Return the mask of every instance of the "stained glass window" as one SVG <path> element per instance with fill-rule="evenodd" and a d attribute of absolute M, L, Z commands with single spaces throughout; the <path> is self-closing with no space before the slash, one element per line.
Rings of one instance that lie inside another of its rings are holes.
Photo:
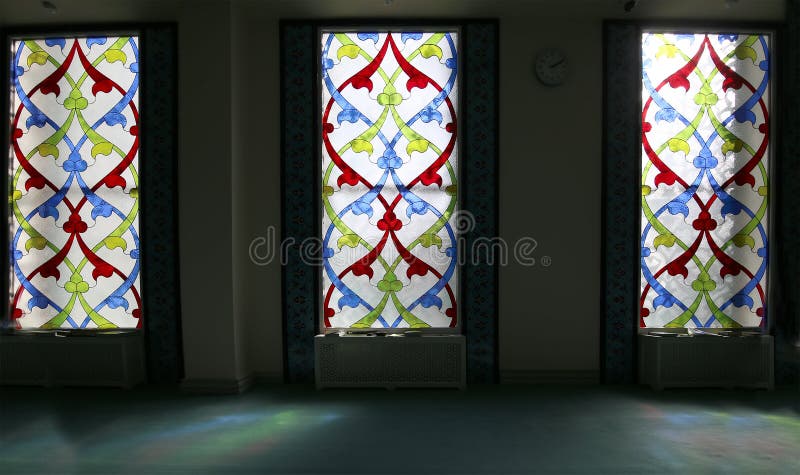
<path fill-rule="evenodd" d="M 645 32 L 642 36 L 642 154 L 640 327 L 756 327 L 764 325 L 766 317 L 768 187 L 770 111 L 770 36 L 763 34 L 676 34 Z"/>
<path fill-rule="evenodd" d="M 450 328 L 458 326 L 457 297 L 457 231 L 455 223 L 458 206 L 458 143 L 457 139 L 458 83 L 457 31 L 418 32 L 405 30 L 372 32 L 326 31 L 321 35 L 322 209 L 323 268 L 322 297 L 322 328 Z"/>
<path fill-rule="evenodd" d="M 11 89 L 10 193 L 11 310 L 15 327 L 23 329 L 80 329 L 139 328 L 141 324 L 138 150 L 139 146 L 139 42 L 137 36 L 88 36 L 67 38 L 24 38 L 12 42 Z"/>

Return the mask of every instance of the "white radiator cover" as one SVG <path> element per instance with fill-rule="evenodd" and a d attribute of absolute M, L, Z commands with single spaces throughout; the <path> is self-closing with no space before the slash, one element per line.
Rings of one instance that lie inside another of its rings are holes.
<path fill-rule="evenodd" d="M 667 387 L 721 387 L 725 388 L 742 387 L 772 389 L 774 385 L 773 346 L 773 337 L 769 335 L 742 337 L 661 337 L 644 334 L 639 334 L 639 382 L 660 390 Z"/>
<path fill-rule="evenodd" d="M 142 331 L 131 331 L 112 334 L 95 334 L 87 336 L 58 336 L 54 333 L 20 333 L 0 336 L 0 385 L 76 386 L 111 386 L 129 388 L 145 381 L 145 366 Z"/>
<path fill-rule="evenodd" d="M 332 336 L 316 335 L 315 340 L 315 376 L 317 388 L 342 387 L 384 387 L 390 389 L 401 387 L 451 387 L 463 389 L 466 384 L 465 339 L 463 335 L 436 335 L 412 337 Z"/>

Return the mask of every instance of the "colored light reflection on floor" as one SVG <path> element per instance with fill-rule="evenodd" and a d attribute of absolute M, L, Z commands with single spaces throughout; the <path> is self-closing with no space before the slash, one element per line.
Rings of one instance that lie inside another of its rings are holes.
<path fill-rule="evenodd" d="M 113 466 L 123 463 L 130 469 L 140 465 L 144 469 L 161 466 L 215 466 L 236 465 L 242 457 L 265 456 L 278 444 L 289 442 L 341 418 L 343 413 L 324 409 L 290 407 L 277 409 L 266 407 L 253 410 L 252 406 L 229 412 L 232 408 L 224 404 L 198 408 L 190 405 L 185 408 L 162 414 L 149 413 L 143 416 L 141 409 L 130 415 L 116 414 L 104 420 L 88 412 L 83 424 L 50 417 L 35 417 L 29 423 L 10 430 L 0 431 L 0 469 L 5 463 L 41 467 L 41 472 L 63 473 L 67 467 L 76 466 L 93 471 L 92 467 Z M 35 464 L 22 464 L 33 459 Z M 38 454 L 49 454 L 44 459 Z"/>
<path fill-rule="evenodd" d="M 287 409 L 281 411 L 256 417 L 236 418 L 220 424 L 212 430 L 197 432 L 177 441 L 174 446 L 176 450 L 168 455 L 171 461 L 198 463 L 211 462 L 222 464 L 227 460 L 234 464 L 241 456 L 267 453 L 277 443 L 298 435 L 315 430 L 320 424 L 324 424 L 333 420 L 328 413 L 319 413 L 306 409 Z"/>
<path fill-rule="evenodd" d="M 542 473 L 688 473 L 728 471 L 742 473 L 800 473 L 800 392 L 678 391 L 657 393 L 640 388 L 575 387 L 497 387 L 452 391 L 319 391 L 289 385 L 253 390 L 240 396 L 192 396 L 157 389 L 125 392 L 79 390 L 3 389 L 0 393 L 0 473 L 132 473 L 419 473 L 455 474 Z M 387 466 L 387 452 L 380 447 L 392 448 L 391 464 Z"/>
<path fill-rule="evenodd" d="M 734 406 L 721 410 L 708 410 L 697 404 L 681 404 L 656 408 L 649 404 L 643 404 L 638 408 L 650 418 L 654 419 L 645 442 L 645 451 L 654 459 L 654 466 L 667 470 L 689 470 L 693 467 L 713 464 L 716 470 L 755 473 L 765 473 L 765 462 L 770 466 L 800 467 L 800 456 L 797 451 L 800 444 L 800 419 L 797 414 L 788 412 L 784 414 L 764 413 L 749 407 Z"/>

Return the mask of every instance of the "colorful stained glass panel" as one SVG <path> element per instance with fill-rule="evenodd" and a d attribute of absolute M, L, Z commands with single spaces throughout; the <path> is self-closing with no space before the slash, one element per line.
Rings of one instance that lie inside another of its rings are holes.
<path fill-rule="evenodd" d="M 727 328 L 764 326 L 766 315 L 768 185 L 769 152 L 770 36 L 760 34 L 674 34 L 647 32 L 642 35 L 642 179 L 640 327 L 718 327 Z"/>
<path fill-rule="evenodd" d="M 457 327 L 457 230 L 455 224 L 458 202 L 457 120 L 458 74 L 457 32 L 384 31 L 380 32 L 324 32 L 321 37 L 322 207 L 323 269 L 322 322 L 324 328 L 432 328 Z"/>
<path fill-rule="evenodd" d="M 137 36 L 24 39 L 12 42 L 10 182 L 11 234 L 11 308 L 15 327 L 51 329 L 141 328 L 138 153 L 139 149 L 139 45 Z"/>

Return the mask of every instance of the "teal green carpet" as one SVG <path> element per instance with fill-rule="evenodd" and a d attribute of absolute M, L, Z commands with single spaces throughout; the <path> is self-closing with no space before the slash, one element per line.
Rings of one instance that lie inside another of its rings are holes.
<path fill-rule="evenodd" d="M 759 391 L 669 390 L 659 393 L 637 387 L 586 387 L 498 386 L 476 387 L 465 390 L 329 390 L 318 392 L 303 386 L 260 386 L 241 396 L 190 396 L 171 389 L 142 387 L 129 391 L 110 389 L 76 389 L 0 388 L 0 473 L 98 473 L 221 473 L 304 473 L 512 474 L 516 473 L 800 473 L 800 393 L 796 390 Z"/>

